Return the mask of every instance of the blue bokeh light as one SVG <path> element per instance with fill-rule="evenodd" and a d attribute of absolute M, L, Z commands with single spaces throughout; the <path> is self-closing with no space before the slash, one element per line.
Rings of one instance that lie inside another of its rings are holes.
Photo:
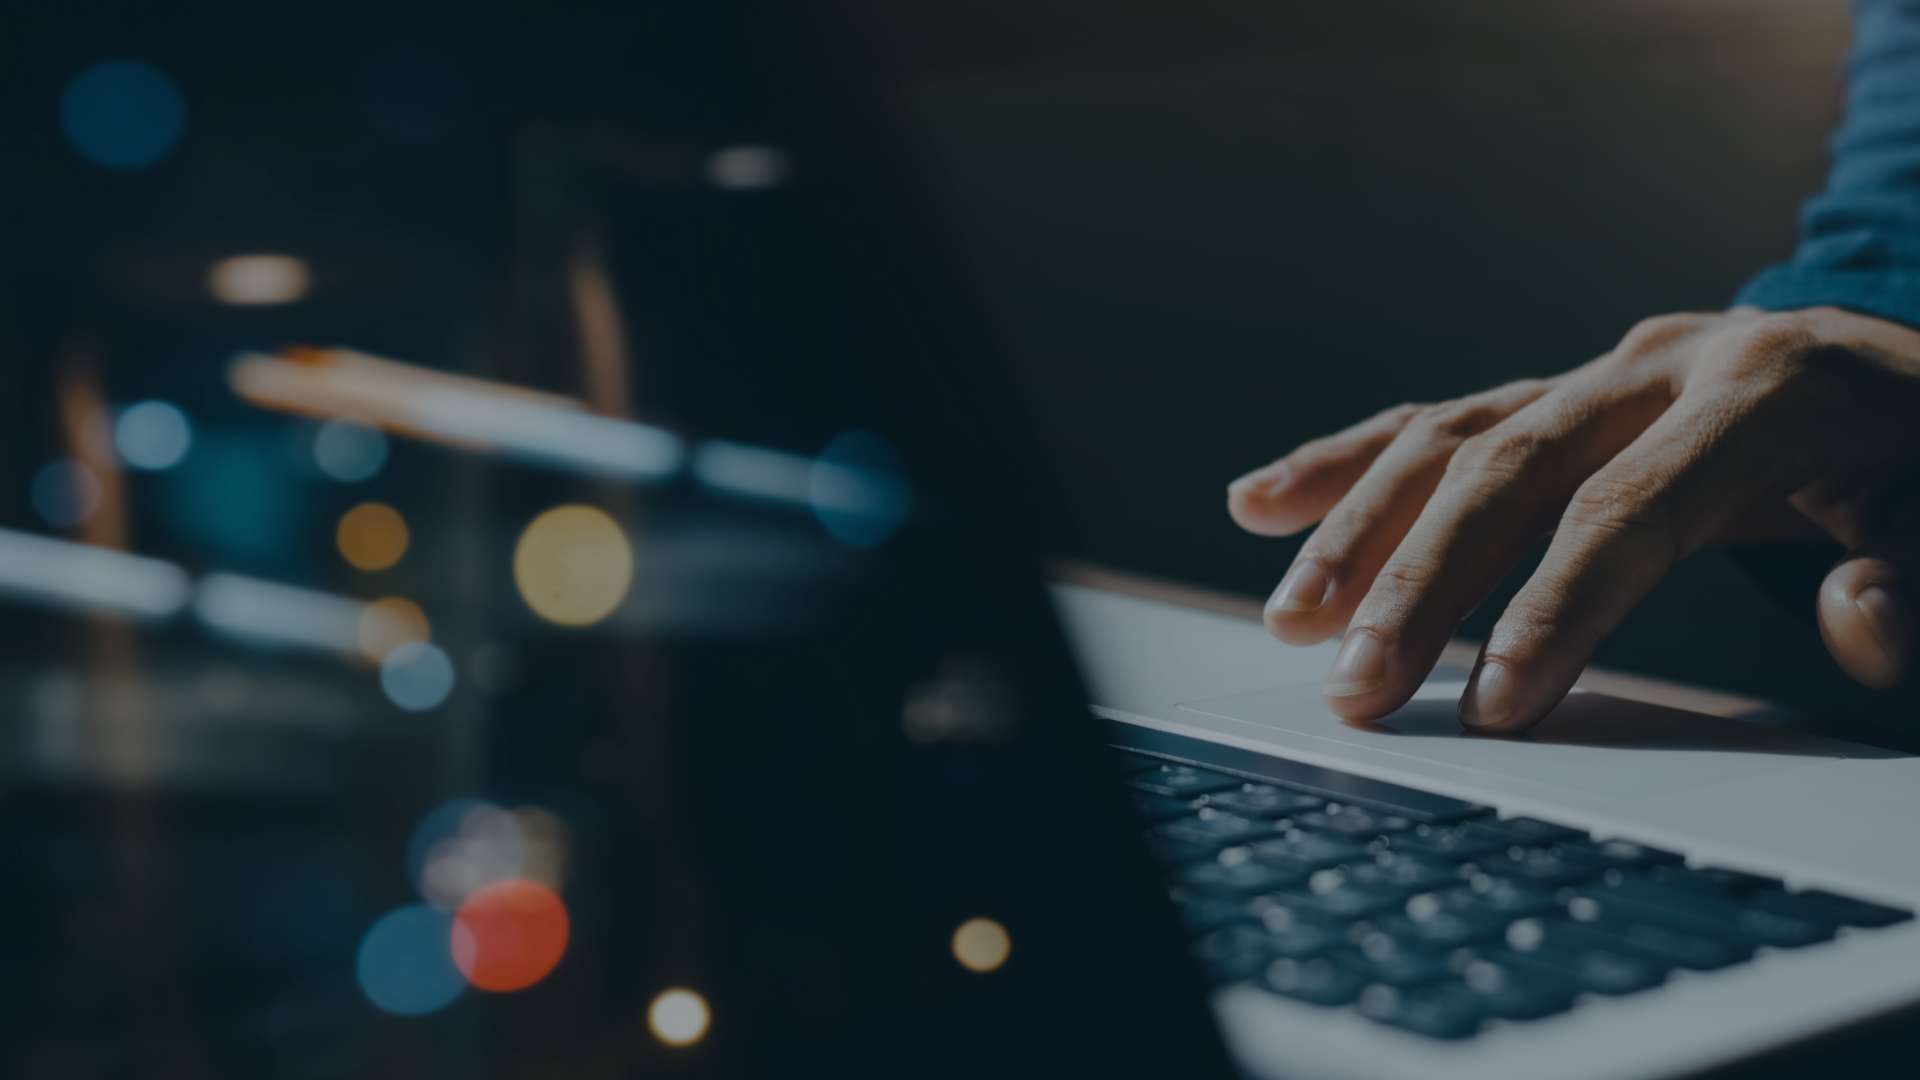
<path fill-rule="evenodd" d="M 366 998 L 382 1011 L 399 1016 L 421 1016 L 443 1009 L 459 997 L 467 984 L 455 964 L 451 952 L 452 916 L 421 903 L 398 908 L 377 919 L 363 939 L 356 959 L 356 977 Z"/>
<path fill-rule="evenodd" d="M 48 524 L 60 528 L 75 527 L 90 519 L 99 508 L 102 498 L 101 484 L 92 470 L 75 460 L 63 458 L 48 464 L 36 472 L 31 481 L 30 498 L 35 510 Z"/>
<path fill-rule="evenodd" d="M 161 70 L 138 60 L 120 59 L 100 62 L 79 73 L 66 88 L 61 105 L 62 126 L 75 151 L 88 161 L 106 168 L 125 170 L 141 169 L 157 164 L 172 151 L 184 131 L 185 101 L 176 83 Z"/>
<path fill-rule="evenodd" d="M 444 651 L 433 645 L 422 642 L 409 642 L 394 649 L 383 659 L 380 677 L 381 686 L 389 700 L 402 709 L 415 712 L 431 709 L 443 703 L 452 692 L 455 681 L 455 673 L 450 659 Z"/>
<path fill-rule="evenodd" d="M 860 548 L 876 547 L 894 534 L 907 519 L 912 506 L 912 492 L 893 447 L 880 437 L 864 431 L 851 431 L 835 437 L 813 462 L 809 475 L 808 502 L 816 518 L 830 535 L 843 543 Z"/>
<path fill-rule="evenodd" d="M 190 451 L 192 443 L 192 427 L 184 412 L 171 403 L 150 399 L 128 407 L 120 413 L 113 427 L 114 444 L 122 460 L 131 467 L 149 471 L 162 471 L 178 465 Z"/>

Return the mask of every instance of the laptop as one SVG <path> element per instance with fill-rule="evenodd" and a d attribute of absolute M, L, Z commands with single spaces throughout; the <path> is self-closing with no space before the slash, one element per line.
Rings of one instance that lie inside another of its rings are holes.
<path fill-rule="evenodd" d="M 62 266 L 94 306 L 37 313 L 28 384 L 66 407 L 18 436 L 30 506 L 0 532 L 9 657 L 3 836 L 19 873 L 7 909 L 27 942 L 4 999 L 10 1074 L 242 1076 L 1233 1074 L 1267 1077 L 1611 1077 L 1688 1075 L 1920 1002 L 1920 878 L 1895 854 L 1920 799 L 1908 756 L 1586 688 L 1524 740 L 1465 738 L 1452 717 L 1462 670 L 1442 669 L 1408 707 L 1363 731 L 1328 717 L 1316 690 L 1328 651 L 1282 649 L 1228 605 L 1083 570 L 1048 574 L 1033 550 L 1051 504 L 1010 374 L 915 161 L 896 91 L 912 62 L 869 8 L 835 21 L 712 4 L 630 18 L 586 9 L 472 23 L 450 44 L 430 20 L 397 15 L 380 50 L 340 25 L 312 29 L 355 79 L 274 76 L 223 45 L 210 14 L 164 25 L 150 68 L 184 94 L 205 131 L 124 182 L 149 212 Z M 301 189 L 325 227 L 279 222 L 235 175 L 312 156 L 313 136 L 262 104 L 296 105 L 316 131 L 366 128 L 384 154 L 346 170 L 381 198 L 342 197 L 326 176 Z M 83 157 L 45 165 L 58 216 L 95 213 L 99 164 Z M 49 49 L 47 87 L 93 72 Z"/>

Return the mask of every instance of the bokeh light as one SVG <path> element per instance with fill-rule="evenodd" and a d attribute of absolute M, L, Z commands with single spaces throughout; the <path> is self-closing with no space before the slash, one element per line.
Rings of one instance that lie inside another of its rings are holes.
<path fill-rule="evenodd" d="M 587 626 L 604 619 L 618 607 L 631 585 L 633 573 L 633 550 L 622 528 L 605 512 L 585 504 L 552 508 L 533 519 L 519 538 L 513 561 L 514 581 L 523 600 L 539 617 L 564 626 Z"/>
<path fill-rule="evenodd" d="M 152 400 L 131 405 L 120 412 L 113 426 L 114 446 L 121 460 L 131 467 L 151 471 L 165 470 L 179 464 L 192 448 L 192 429 L 187 417 L 179 408 L 168 402 Z"/>
<path fill-rule="evenodd" d="M 714 186 L 727 190 L 756 190 L 776 187 L 784 183 L 790 172 L 790 162 L 787 154 L 779 148 L 759 145 L 741 145 L 719 149 L 708 157 L 706 168 L 708 179 Z"/>
<path fill-rule="evenodd" d="M 397 510 L 383 503 L 368 502 L 355 505 L 342 516 L 336 530 L 336 542 L 341 555 L 351 566 L 364 571 L 385 570 L 397 564 L 406 552 L 411 537 L 405 520 Z"/>
<path fill-rule="evenodd" d="M 389 453 L 388 442 L 384 434 L 376 428 L 350 420 L 331 420 L 321 425 L 315 433 L 313 444 L 313 457 L 316 465 L 323 474 L 340 483 L 355 483 L 367 480 L 378 474 L 385 464 Z"/>
<path fill-rule="evenodd" d="M 952 937 L 951 946 L 954 957 L 964 968 L 977 973 L 988 973 L 1000 968 L 1009 957 L 1012 943 L 1007 930 L 997 921 L 984 917 L 975 917 L 965 921 L 956 929 Z"/>
<path fill-rule="evenodd" d="M 549 887 L 523 878 L 493 883 L 474 892 L 458 908 L 451 932 L 451 950 L 455 965 L 471 985 L 487 991 L 506 992 L 528 988 L 545 978 L 563 957 L 571 930 L 567 911 L 559 896 Z"/>
<path fill-rule="evenodd" d="M 383 660 L 395 649 L 403 645 L 429 641 L 432 627 L 425 613 L 418 604 L 404 597 L 391 596 L 372 601 L 362 609 L 358 625 L 358 645 L 368 657 L 376 661 Z"/>
<path fill-rule="evenodd" d="M 455 683 L 455 672 L 450 659 L 445 652 L 434 645 L 422 642 L 410 642 L 398 646 L 391 650 L 382 661 L 380 679 L 382 689 L 390 701 L 401 709 L 414 712 L 426 711 L 443 703 L 451 693 Z"/>
<path fill-rule="evenodd" d="M 282 254 L 246 254 L 221 259 L 208 268 L 207 289 L 218 302 L 238 306 L 259 306 L 291 303 L 304 297 L 310 289 L 311 273 L 306 262 L 298 258 Z"/>
<path fill-rule="evenodd" d="M 654 1037 L 668 1046 L 683 1047 L 699 1042 L 706 1035 L 711 1023 L 711 1010 L 703 997 L 693 990 L 675 987 L 665 990 L 656 996 L 649 1005 L 647 1015 L 648 1026 Z"/>
<path fill-rule="evenodd" d="M 808 500 L 814 514 L 828 533 L 845 544 L 865 548 L 875 547 L 893 535 L 905 521 L 911 508 L 911 489 L 904 476 L 897 454 L 885 440 L 868 432 L 855 431 L 842 434 L 831 441 L 814 462 L 809 473 Z"/>
<path fill-rule="evenodd" d="M 387 913 L 375 922 L 362 940 L 356 959 L 356 975 L 363 993 L 378 1009 L 398 1016 L 422 1016 L 446 1007 L 459 997 L 467 984 L 453 960 L 449 944 L 454 920 L 446 913 L 424 905 L 409 905 Z"/>
<path fill-rule="evenodd" d="M 46 465 L 36 472 L 30 483 L 30 500 L 36 512 L 50 525 L 61 528 L 75 527 L 90 519 L 99 509 L 103 495 L 100 481 L 91 469 L 73 459 L 60 459 Z"/>
<path fill-rule="evenodd" d="M 527 844 L 517 816 L 495 805 L 477 800 L 458 800 L 458 819 L 436 823 L 435 834 L 425 841 L 414 875 L 417 888 L 429 903 L 449 911 L 457 909 L 473 892 L 487 885 L 520 876 L 527 861 Z"/>
<path fill-rule="evenodd" d="M 119 59 L 98 63 L 82 71 L 68 84 L 61 101 L 61 121 L 70 145 L 86 160 L 106 168 L 126 170 L 146 168 L 160 162 L 173 150 L 184 130 L 185 100 L 174 80 L 152 65 L 137 60 Z"/>

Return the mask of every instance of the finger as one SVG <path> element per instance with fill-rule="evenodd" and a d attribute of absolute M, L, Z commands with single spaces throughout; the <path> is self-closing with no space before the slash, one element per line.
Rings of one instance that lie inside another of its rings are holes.
<path fill-rule="evenodd" d="M 1914 643 L 1914 616 L 1912 584 L 1895 562 L 1871 555 L 1848 558 L 1827 575 L 1819 591 L 1817 608 L 1820 633 L 1835 661 L 1855 680 L 1870 687 L 1887 688 L 1901 683 L 1912 663 Z"/>
<path fill-rule="evenodd" d="M 1272 634 L 1290 643 L 1307 644 L 1338 635 L 1379 571 L 1437 485 L 1449 459 L 1464 440 L 1493 426 L 1545 392 L 1544 380 L 1511 384 L 1456 401 L 1426 408 L 1408 421 L 1309 538 L 1268 602 L 1265 621 Z"/>
<path fill-rule="evenodd" d="M 1422 407 L 1409 404 L 1392 408 L 1342 431 L 1304 444 L 1277 461 L 1238 478 L 1228 486 L 1228 511 L 1233 520 L 1247 531 L 1266 536 L 1286 536 L 1313 525 L 1337 502 Z"/>
<path fill-rule="evenodd" d="M 1900 470 L 1882 470 L 1851 491 L 1829 484 L 1820 492 L 1811 488 L 1795 494 L 1795 503 L 1853 550 L 1828 574 L 1818 592 L 1816 610 L 1822 638 L 1838 665 L 1859 683 L 1883 689 L 1901 683 L 1913 664 L 1916 583 L 1910 572 L 1920 564 L 1920 477 Z M 1876 472 L 1854 469 L 1856 475 Z"/>
<path fill-rule="evenodd" d="M 1461 701 L 1461 719 L 1470 729 L 1511 733 L 1537 722 L 1566 694 L 1598 644 L 1680 559 L 1714 538 L 1737 508 L 1763 496 L 1782 498 L 1805 479 L 1805 440 L 1790 437 L 1797 427 L 1751 421 L 1759 407 L 1712 394 L 1685 394 L 1621 454 L 1579 487 L 1568 505 L 1545 558 L 1496 623 Z"/>
<path fill-rule="evenodd" d="M 1380 571 L 1352 616 L 1345 643 L 1328 676 L 1325 692 L 1332 711 L 1349 719 L 1376 719 L 1402 706 L 1425 680 L 1457 625 L 1550 524 L 1581 482 L 1629 444 L 1671 404 L 1671 390 L 1665 378 L 1630 378 L 1611 368 L 1582 373 L 1486 432 L 1466 441 L 1450 459 L 1438 488 Z"/>

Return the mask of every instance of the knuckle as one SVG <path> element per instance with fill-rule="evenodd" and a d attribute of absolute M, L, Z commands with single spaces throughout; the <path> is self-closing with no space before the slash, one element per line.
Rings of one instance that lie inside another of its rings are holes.
<path fill-rule="evenodd" d="M 1701 328 L 1706 317 L 1689 313 L 1672 313 L 1643 319 L 1630 328 L 1614 351 L 1614 355 L 1624 361 L 1643 359 Z"/>
<path fill-rule="evenodd" d="M 1540 456 L 1545 444 L 1544 435 L 1532 429 L 1513 425 L 1503 425 L 1467 439 L 1457 449 L 1448 466 L 1449 476 L 1456 479 L 1503 479 L 1512 477 L 1526 470 Z"/>
<path fill-rule="evenodd" d="M 1790 380 L 1805 358 L 1819 346 L 1820 341 L 1808 317 L 1798 313 L 1783 313 L 1766 316 L 1742 327 L 1733 347 L 1722 354 L 1719 375 L 1740 381 L 1780 384 Z"/>
<path fill-rule="evenodd" d="M 1638 534 L 1665 543 L 1672 534 L 1672 523 L 1668 503 L 1659 487 L 1654 483 L 1596 474 L 1583 483 L 1576 491 L 1562 516 L 1563 525 L 1579 526 L 1609 534 Z"/>
<path fill-rule="evenodd" d="M 1376 414 L 1373 418 L 1373 422 L 1386 426 L 1398 428 L 1403 426 L 1421 413 L 1427 406 L 1417 403 L 1408 402 L 1394 405 Z"/>

